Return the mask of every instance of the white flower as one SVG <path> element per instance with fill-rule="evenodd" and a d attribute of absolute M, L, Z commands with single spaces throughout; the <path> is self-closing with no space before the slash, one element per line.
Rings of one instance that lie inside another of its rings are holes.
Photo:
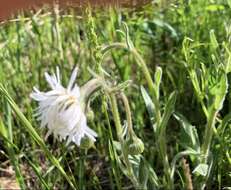
<path fill-rule="evenodd" d="M 77 74 L 77 68 L 75 68 L 72 74 L 67 88 L 63 87 L 60 80 L 60 73 L 58 67 L 56 70 L 56 74 L 50 75 L 47 73 L 45 73 L 45 77 L 51 88 L 51 90 L 47 92 L 42 92 L 34 87 L 34 91 L 30 95 L 33 99 L 39 102 L 39 106 L 36 114 L 41 122 L 41 127 L 47 127 L 49 131 L 47 132 L 50 134 L 52 133 L 61 140 L 66 140 L 67 138 L 67 143 L 74 142 L 79 146 L 83 137 L 87 137 L 94 141 L 96 140 L 97 134 L 91 129 L 87 126 L 87 122 L 86 117 L 84 111 L 84 99 L 81 95 L 79 86 L 74 82 L 76 78 Z"/>

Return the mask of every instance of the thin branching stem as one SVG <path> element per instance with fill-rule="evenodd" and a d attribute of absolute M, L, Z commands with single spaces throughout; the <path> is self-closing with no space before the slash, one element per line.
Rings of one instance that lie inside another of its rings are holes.
<path fill-rule="evenodd" d="M 116 130 L 117 132 L 117 136 L 122 146 L 123 147 L 125 142 L 124 141 L 122 137 L 122 127 L 118 109 L 117 101 L 116 97 L 114 93 L 111 93 L 110 96 L 110 100 L 112 109 L 112 113 L 115 123 Z M 128 171 L 128 176 L 132 182 L 135 187 L 139 187 L 139 185 L 133 172 L 132 166 L 129 160 L 129 156 L 127 151 L 123 148 L 121 150 L 124 162 Z"/>
<path fill-rule="evenodd" d="M 202 152 L 203 156 L 202 163 L 207 163 L 207 161 L 209 153 L 210 146 L 213 134 L 213 128 L 215 125 L 217 113 L 217 110 L 213 109 L 209 115 L 208 120 L 208 122 L 206 126 L 204 138 L 204 142 L 202 146 Z"/>
<path fill-rule="evenodd" d="M 125 109 L 127 120 L 128 131 L 131 135 L 133 131 L 132 123 L 132 119 L 131 112 L 128 100 L 126 96 L 122 91 L 120 94 L 120 95 L 125 107 Z"/>
<path fill-rule="evenodd" d="M 141 56 L 137 51 L 135 48 L 128 48 L 126 43 L 121 43 L 117 42 L 105 47 L 102 51 L 102 52 L 104 55 L 105 56 L 108 51 L 108 50 L 116 48 L 126 49 L 127 50 L 134 55 L 135 59 L 137 64 L 141 69 L 147 82 L 148 87 L 151 93 L 152 98 L 156 109 L 156 121 L 157 125 L 159 125 L 161 120 L 161 116 L 159 102 L 157 98 L 157 96 L 155 92 L 155 86 L 148 68 L 145 62 Z"/>

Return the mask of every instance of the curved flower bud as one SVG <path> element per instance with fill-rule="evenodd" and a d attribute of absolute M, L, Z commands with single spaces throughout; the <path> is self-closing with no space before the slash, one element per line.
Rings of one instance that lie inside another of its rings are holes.
<path fill-rule="evenodd" d="M 132 155 L 136 155 L 141 154 L 144 150 L 144 144 L 141 139 L 136 136 L 134 132 L 133 133 L 129 135 L 127 139 L 125 141 L 125 146 L 127 150 L 128 154 Z"/>
<path fill-rule="evenodd" d="M 94 143 L 91 139 L 87 137 L 83 137 L 81 140 L 80 148 L 84 149 L 88 149 L 92 147 L 93 147 Z"/>
<path fill-rule="evenodd" d="M 89 121 L 93 121 L 95 117 L 94 112 L 90 109 L 88 109 L 87 112 L 86 116 L 88 120 Z"/>

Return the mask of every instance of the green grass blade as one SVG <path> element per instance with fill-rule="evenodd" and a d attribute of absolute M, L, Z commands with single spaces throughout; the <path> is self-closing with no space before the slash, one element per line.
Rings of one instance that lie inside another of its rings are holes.
<path fill-rule="evenodd" d="M 0 92 L 5 98 L 10 105 L 13 110 L 16 114 L 18 118 L 24 125 L 23 125 L 31 136 L 43 150 L 47 157 L 57 168 L 66 179 L 70 185 L 73 189 L 76 189 L 73 184 L 71 180 L 62 167 L 59 162 L 52 154 L 48 149 L 45 144 L 43 140 L 40 137 L 31 124 L 24 115 L 9 94 L 2 84 L 0 84 Z"/>

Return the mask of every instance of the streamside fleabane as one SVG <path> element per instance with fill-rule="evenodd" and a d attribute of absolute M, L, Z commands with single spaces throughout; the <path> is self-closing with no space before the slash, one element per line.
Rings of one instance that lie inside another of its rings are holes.
<path fill-rule="evenodd" d="M 48 127 L 48 134 L 53 133 L 55 137 L 59 138 L 61 140 L 67 140 L 68 145 L 71 141 L 80 146 L 82 138 L 88 138 L 93 141 L 95 141 L 97 136 L 96 132 L 91 129 L 87 126 L 87 119 L 85 113 L 85 95 L 81 93 L 81 89 L 75 82 L 77 74 L 77 68 L 74 69 L 71 75 L 69 83 L 66 88 L 61 84 L 60 73 L 59 68 L 56 68 L 56 74 L 50 75 L 46 72 L 45 75 L 46 80 L 51 88 L 51 91 L 43 92 L 34 87 L 34 89 L 30 96 L 39 103 L 39 105 L 36 111 L 36 115 L 41 122 L 41 127 Z"/>

